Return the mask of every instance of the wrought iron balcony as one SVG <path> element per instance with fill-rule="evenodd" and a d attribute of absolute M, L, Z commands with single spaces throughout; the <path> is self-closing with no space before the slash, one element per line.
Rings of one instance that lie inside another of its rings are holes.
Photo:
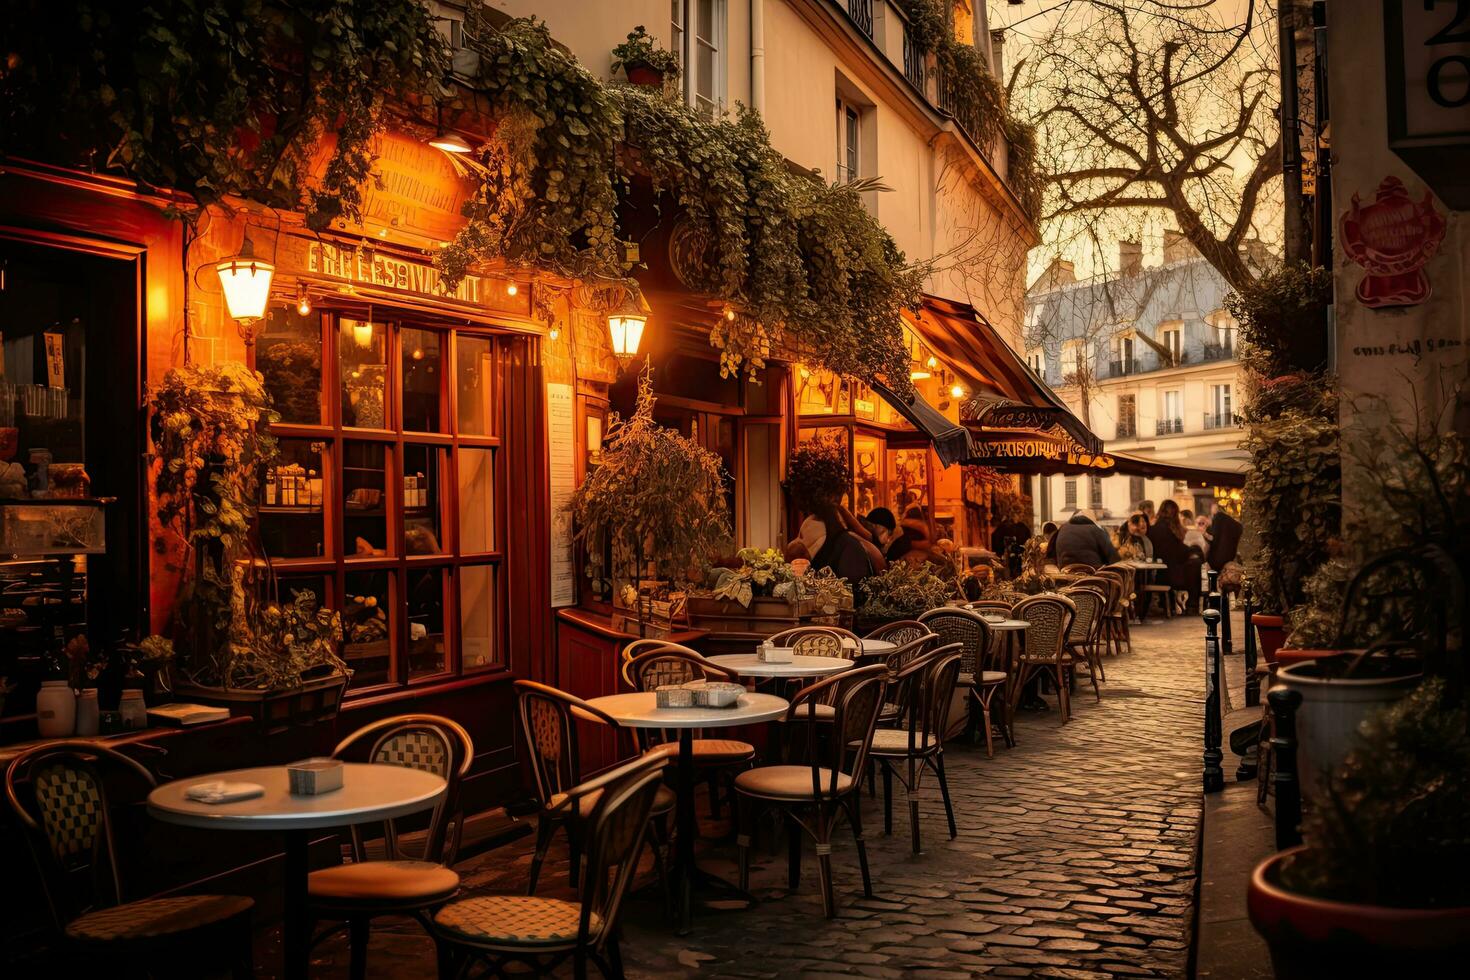
<path fill-rule="evenodd" d="M 1237 427 L 1241 424 L 1239 415 L 1231 413 L 1204 413 L 1203 429 L 1212 430 Z"/>
<path fill-rule="evenodd" d="M 1160 436 L 1174 434 L 1178 434 L 1183 433 L 1182 418 L 1174 418 L 1172 419 L 1158 419 L 1156 422 L 1156 435 Z"/>
<path fill-rule="evenodd" d="M 1130 417 L 1117 420 L 1115 438 L 1132 438 L 1137 436 L 1137 428 L 1136 419 Z"/>
<path fill-rule="evenodd" d="M 855 26 L 867 36 L 872 39 L 874 30 L 874 21 L 873 0 L 846 0 L 846 10 L 849 18 Z"/>
<path fill-rule="evenodd" d="M 1119 377 L 1141 373 L 1142 369 L 1141 361 L 1135 358 L 1130 360 L 1111 360 L 1108 364 L 1108 377 Z"/>
<path fill-rule="evenodd" d="M 1222 344 L 1218 343 L 1205 343 L 1202 348 L 1200 356 L 1200 362 L 1209 362 L 1234 359 L 1235 355 L 1233 344 L 1229 343 Z"/>
<path fill-rule="evenodd" d="M 903 28 L 902 48 L 903 64 L 903 75 L 921 93 L 925 93 L 926 52 L 918 45 L 911 26 L 905 22 Z"/>

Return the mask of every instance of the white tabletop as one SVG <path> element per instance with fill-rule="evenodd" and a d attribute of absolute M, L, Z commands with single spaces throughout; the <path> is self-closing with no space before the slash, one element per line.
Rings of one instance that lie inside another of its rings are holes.
<path fill-rule="evenodd" d="M 1167 568 L 1167 564 L 1161 561 L 1152 561 L 1131 560 L 1120 563 L 1135 569 L 1142 570 L 1158 570 Z"/>
<path fill-rule="evenodd" d="M 416 769 L 380 764 L 346 763 L 343 788 L 319 795 L 290 795 L 288 770 L 283 766 L 235 770 L 177 780 L 157 787 L 148 796 L 149 813 L 162 821 L 189 826 L 221 829 L 288 830 L 335 827 L 401 816 L 433 807 L 444 794 L 448 785 L 442 777 Z M 230 803 L 210 804 L 187 799 L 185 792 L 194 785 L 214 781 L 257 783 L 266 789 L 262 796 Z"/>
<path fill-rule="evenodd" d="M 986 620 L 988 626 L 993 630 L 1000 631 L 1005 631 L 1025 629 L 1031 625 L 1029 621 L 1011 618 L 997 621 Z"/>
<path fill-rule="evenodd" d="M 854 665 L 853 661 L 835 657 L 793 655 L 791 662 L 764 662 L 755 654 L 727 654 L 709 657 L 710 662 L 736 672 L 741 675 L 755 677 L 788 677 L 792 678 L 809 677 L 824 677 L 850 668 Z"/>
<path fill-rule="evenodd" d="M 879 654 L 890 653 L 897 649 L 897 645 L 890 641 L 871 638 L 862 638 L 858 641 L 864 654 Z M 843 636 L 842 644 L 845 649 L 854 649 L 854 643 L 852 638 Z"/>
<path fill-rule="evenodd" d="M 736 705 L 728 708 L 657 708 L 655 692 L 635 692 L 593 698 L 587 702 L 609 715 L 623 725 L 635 728 L 664 728 L 668 729 L 732 727 L 772 720 L 785 714 L 788 704 L 786 699 L 766 693 L 747 693 L 740 695 Z"/>

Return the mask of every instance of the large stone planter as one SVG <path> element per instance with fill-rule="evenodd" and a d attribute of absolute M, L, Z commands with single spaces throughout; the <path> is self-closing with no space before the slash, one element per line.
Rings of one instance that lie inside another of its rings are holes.
<path fill-rule="evenodd" d="M 1320 899 L 1291 891 L 1281 884 L 1280 870 L 1305 848 L 1299 846 L 1274 855 L 1256 867 L 1249 884 L 1247 902 L 1250 921 L 1269 945 L 1275 976 L 1281 980 L 1327 977 L 1446 977 L 1463 974 L 1470 951 L 1470 908 L 1428 909 L 1402 909 Z"/>
<path fill-rule="evenodd" d="M 1406 673 L 1395 676 L 1359 678 L 1331 677 L 1322 660 L 1310 660 L 1278 669 L 1275 682 L 1302 695 L 1302 703 L 1297 713 L 1297 729 L 1299 740 L 1298 759 L 1304 797 L 1311 799 L 1317 797 L 1324 774 L 1339 765 L 1353 746 L 1359 724 L 1372 713 L 1397 701 L 1413 690 L 1423 678 L 1421 673 Z"/>

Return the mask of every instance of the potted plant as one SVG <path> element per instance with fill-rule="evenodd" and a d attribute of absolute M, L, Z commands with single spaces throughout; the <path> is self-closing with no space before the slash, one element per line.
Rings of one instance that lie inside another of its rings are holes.
<path fill-rule="evenodd" d="M 677 55 L 657 46 L 653 37 L 647 33 L 643 25 L 639 25 L 627 35 L 627 39 L 612 49 L 612 67 L 614 71 L 623 70 L 631 84 L 653 87 L 662 87 L 665 83 L 676 81 L 680 73 L 680 64 Z"/>
<path fill-rule="evenodd" d="M 865 634 L 887 622 L 915 618 L 922 613 L 945 605 L 959 594 L 953 583 L 934 574 L 926 563 L 895 561 L 883 572 L 863 580 L 859 587 L 860 601 L 857 612 L 858 629 Z"/>
<path fill-rule="evenodd" d="M 853 486 L 851 472 L 844 445 L 818 438 L 800 445 L 791 455 L 787 464 L 787 474 L 782 484 L 788 495 L 792 505 L 797 511 L 810 514 L 821 505 L 837 505 Z"/>
<path fill-rule="evenodd" d="M 1272 856 L 1255 868 L 1248 890 L 1248 911 L 1254 927 L 1267 940 L 1277 978 L 1337 976 L 1451 976 L 1461 972 L 1470 949 L 1470 827 L 1470 744 L 1464 700 L 1442 678 L 1434 678 L 1395 705 L 1370 717 L 1362 724 L 1360 742 L 1327 784 L 1325 798 L 1311 809 L 1303 825 L 1303 844 Z"/>
<path fill-rule="evenodd" d="M 724 490 L 724 473 L 720 458 L 697 443 L 653 421 L 652 368 L 646 368 L 640 377 L 635 412 L 626 419 L 611 415 L 600 463 L 573 494 L 567 507 L 575 526 L 574 540 L 585 548 L 587 577 L 595 584 L 619 595 L 625 584 L 632 586 L 638 612 L 639 632 L 643 633 L 641 585 L 646 580 L 680 583 L 728 545 L 731 534 Z"/>

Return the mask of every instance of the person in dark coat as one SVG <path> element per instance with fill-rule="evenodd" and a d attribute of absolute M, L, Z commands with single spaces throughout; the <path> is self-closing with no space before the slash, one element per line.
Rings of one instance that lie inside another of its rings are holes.
<path fill-rule="evenodd" d="M 1184 543 L 1184 532 L 1178 504 L 1172 500 L 1166 500 L 1159 507 L 1156 520 L 1149 529 L 1148 536 L 1153 545 L 1154 558 L 1162 561 L 1167 565 L 1166 577 L 1173 590 L 1185 592 L 1187 596 L 1186 613 L 1198 613 L 1200 594 L 1200 569 L 1203 561 L 1196 552 L 1192 552 Z"/>
<path fill-rule="evenodd" d="M 1210 527 L 1210 544 L 1206 557 L 1211 569 L 1223 570 L 1227 563 L 1237 560 L 1239 545 L 1243 531 L 1243 525 L 1216 503 Z"/>
<path fill-rule="evenodd" d="M 1006 556 L 1012 546 L 1021 547 L 1031 536 L 1031 527 L 1026 523 L 1017 518 L 996 527 L 992 535 L 991 544 L 991 550 L 998 556 Z"/>
<path fill-rule="evenodd" d="M 1048 544 L 1046 554 L 1061 567 L 1078 563 L 1086 564 L 1096 568 L 1118 561 L 1119 555 L 1108 534 L 1084 511 L 1077 511 L 1069 521 L 1061 526 Z"/>

